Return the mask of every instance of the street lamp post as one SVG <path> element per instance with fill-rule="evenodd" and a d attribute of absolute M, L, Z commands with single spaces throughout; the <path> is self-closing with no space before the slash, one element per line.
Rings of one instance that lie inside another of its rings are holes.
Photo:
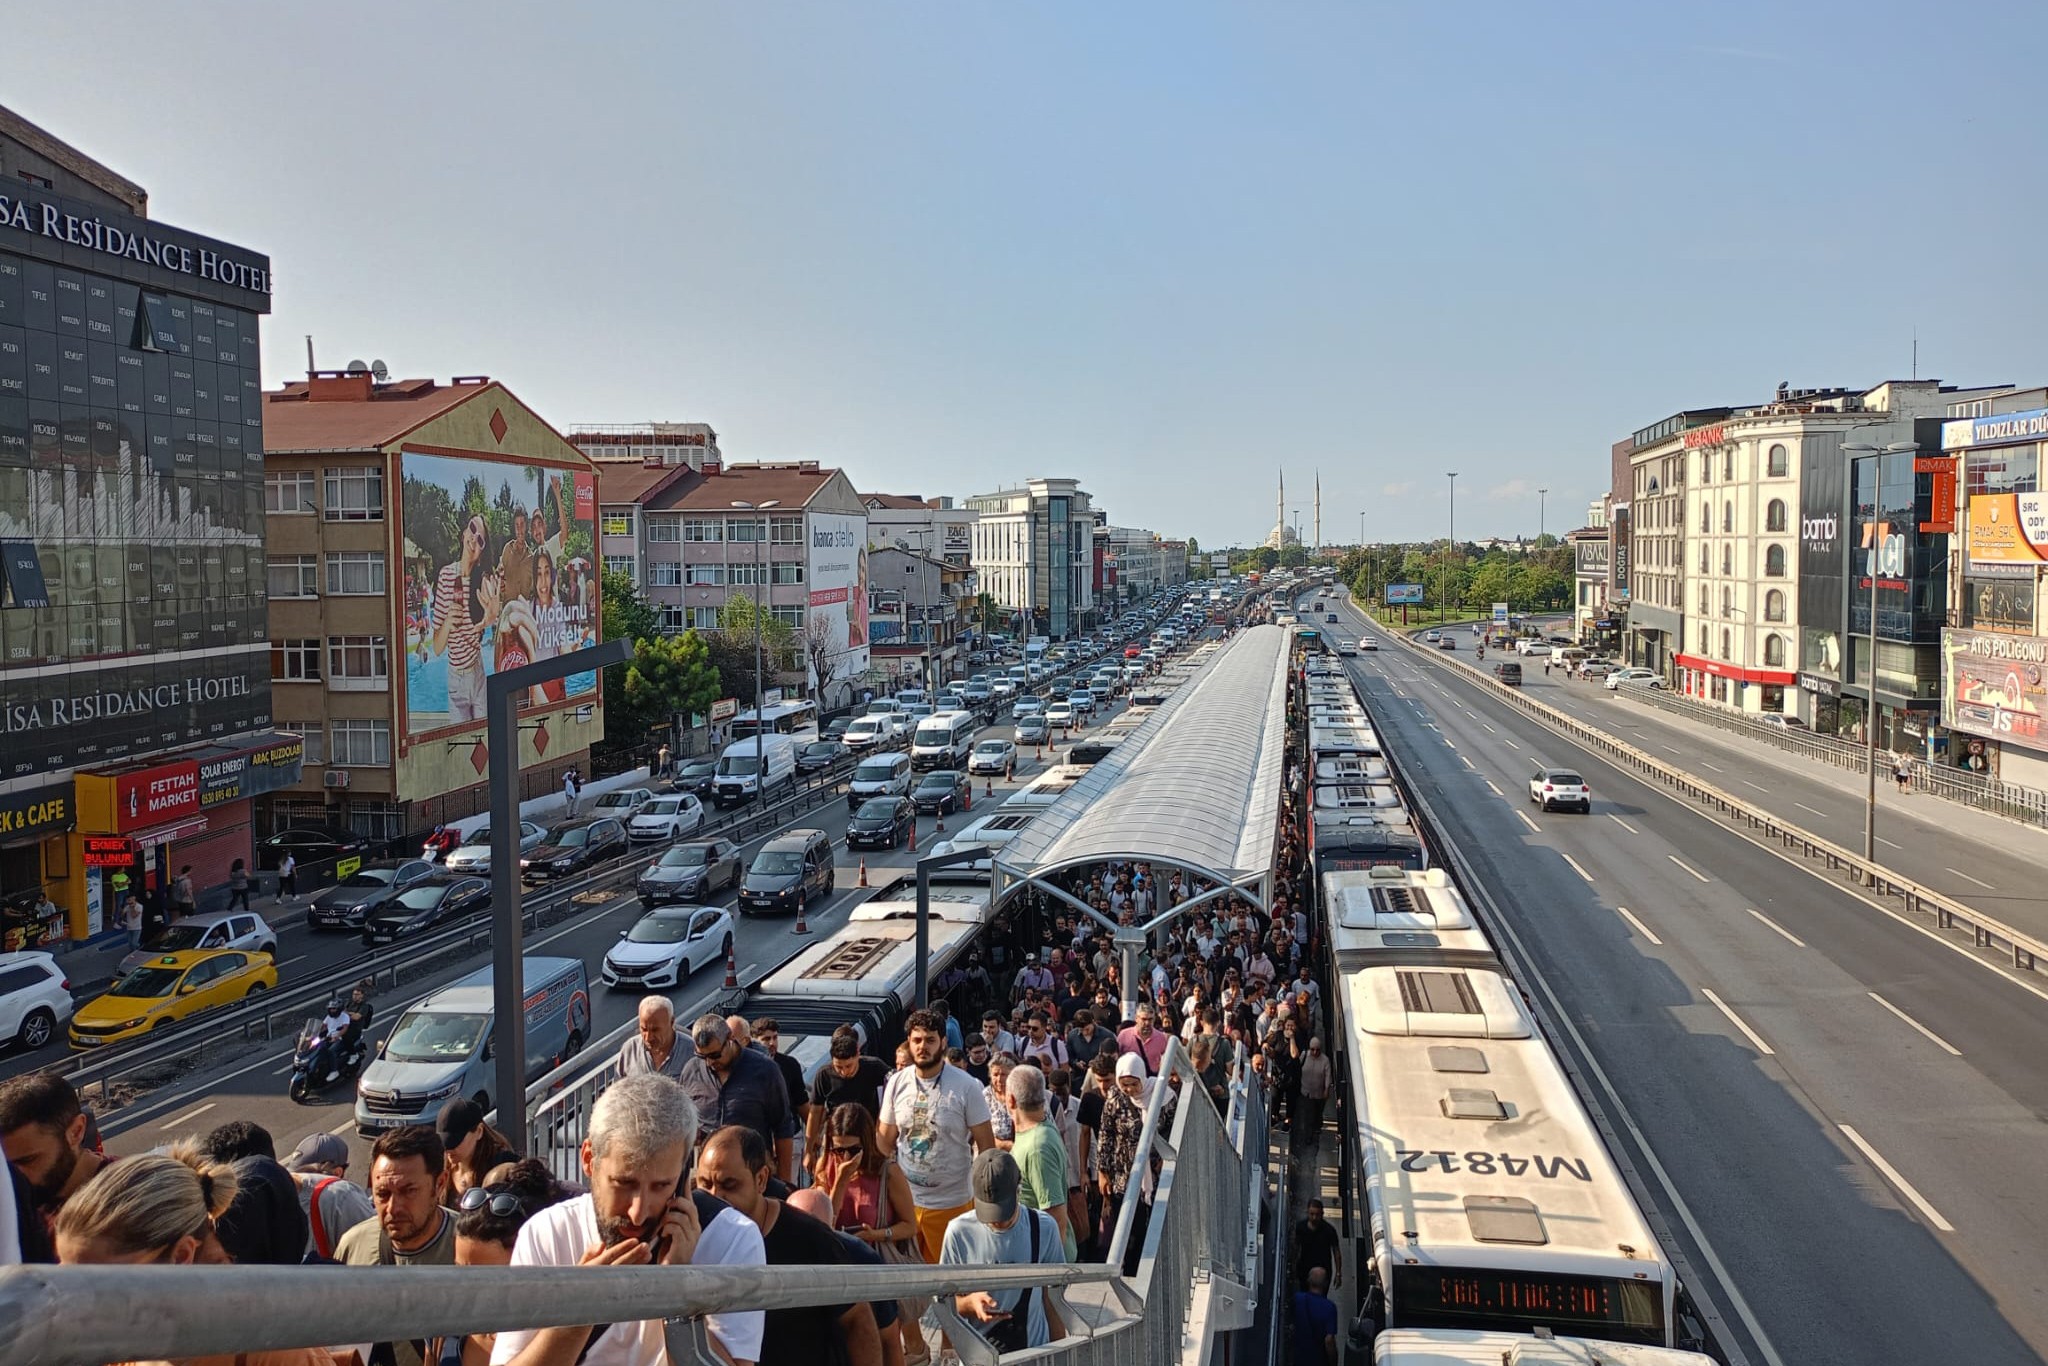
<path fill-rule="evenodd" d="M 1447 624 L 1448 606 L 1448 563 L 1455 536 L 1455 480 L 1458 476 L 1457 472 L 1446 472 L 1449 482 L 1449 506 L 1447 540 L 1440 573 L 1440 625 Z"/>
<path fill-rule="evenodd" d="M 1539 535 L 1538 542 L 1539 548 L 1546 533 L 1547 525 L 1547 488 L 1539 488 Z"/>
<path fill-rule="evenodd" d="M 1877 683 L 1876 677 L 1879 556 L 1881 549 L 1876 531 L 1877 490 L 1882 468 L 1874 468 L 1870 488 L 1873 516 L 1865 558 L 1870 581 L 1867 651 L 1868 679 L 1864 711 L 1866 786 L 1866 804 L 1863 853 L 1866 865 L 1875 865 L 1875 817 L 1877 784 L 1876 753 Z M 1881 447 L 1865 442 L 1845 443 L 1842 450 L 1849 459 L 1849 495 L 1853 509 L 1855 496 L 1854 481 L 1855 464 L 1858 458 L 1910 454 L 1918 450 L 1916 441 L 1897 441 Z M 1874 883 L 1874 872 L 1865 871 L 1865 886 Z M 1845 555 L 1845 576 L 1853 575 Z"/>
<path fill-rule="evenodd" d="M 766 559 L 766 543 L 768 535 L 768 519 L 764 515 L 756 522 L 757 572 L 755 611 L 755 723 L 756 795 L 766 805 L 766 784 L 764 755 L 764 734 L 763 641 L 767 570 Z M 731 503 L 732 508 L 764 513 L 780 505 L 778 500 L 768 500 L 758 503 L 736 500 Z"/>

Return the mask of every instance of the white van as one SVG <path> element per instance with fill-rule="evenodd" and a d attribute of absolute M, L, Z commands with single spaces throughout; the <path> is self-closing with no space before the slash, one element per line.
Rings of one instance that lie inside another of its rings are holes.
<path fill-rule="evenodd" d="M 920 770 L 943 768 L 963 768 L 974 741 L 977 725 L 974 715 L 970 711 L 957 710 L 940 713 L 920 721 L 914 733 L 910 750 L 912 766 Z"/>
<path fill-rule="evenodd" d="M 764 793 L 777 793 L 794 785 L 796 774 L 795 745 L 791 736 L 770 734 L 731 742 L 722 752 L 715 772 L 713 795 L 715 802 L 722 807 L 744 803 Z"/>
<path fill-rule="evenodd" d="M 849 781 L 847 792 L 849 810 L 857 809 L 863 801 L 879 796 L 908 796 L 911 784 L 911 758 L 901 751 L 867 755 L 858 763 Z"/>

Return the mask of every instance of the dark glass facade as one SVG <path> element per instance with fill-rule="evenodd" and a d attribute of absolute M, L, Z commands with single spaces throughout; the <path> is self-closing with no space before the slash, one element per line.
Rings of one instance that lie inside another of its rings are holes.
<path fill-rule="evenodd" d="M 255 253 L 28 187 L 0 190 L 0 563 L 0 779 L 19 779 L 259 730 L 270 723 L 258 318 L 268 310 L 268 260 Z"/>

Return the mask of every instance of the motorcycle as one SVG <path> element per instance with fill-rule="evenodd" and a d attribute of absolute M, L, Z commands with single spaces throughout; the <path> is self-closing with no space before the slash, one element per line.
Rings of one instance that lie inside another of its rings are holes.
<path fill-rule="evenodd" d="M 327 1058 L 316 1075 L 315 1066 L 323 1051 L 324 1027 L 320 1017 L 309 1020 L 300 1033 L 294 1051 L 288 1094 L 294 1102 L 305 1103 L 309 1095 L 352 1081 L 364 1065 L 368 1051 L 367 1040 L 360 1031 L 349 1045 L 337 1042 L 326 1050 Z M 331 1080 L 325 1073 L 333 1073 Z"/>

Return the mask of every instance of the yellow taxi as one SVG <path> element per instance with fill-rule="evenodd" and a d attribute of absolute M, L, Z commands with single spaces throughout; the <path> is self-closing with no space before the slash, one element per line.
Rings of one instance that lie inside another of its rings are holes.
<path fill-rule="evenodd" d="M 186 950 L 156 955 L 121 976 L 105 993 L 80 1007 L 70 1023 L 69 1038 L 73 1049 L 92 1049 L 131 1038 L 276 987 L 278 978 L 272 955 L 246 949 Z"/>

